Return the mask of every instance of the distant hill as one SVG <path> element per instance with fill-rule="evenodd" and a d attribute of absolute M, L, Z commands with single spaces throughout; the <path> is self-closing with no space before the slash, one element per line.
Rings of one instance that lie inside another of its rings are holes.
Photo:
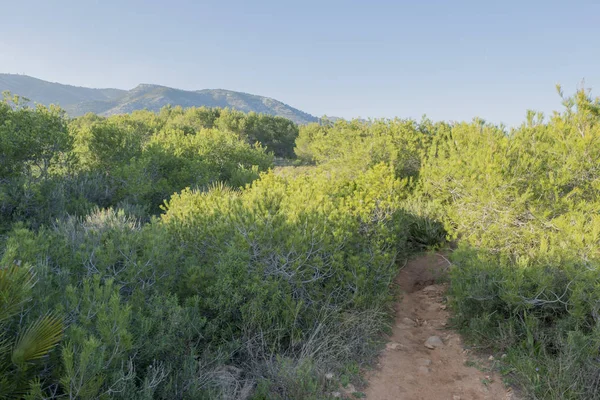
<path fill-rule="evenodd" d="M 83 115 L 90 112 L 105 116 L 128 113 L 137 110 L 147 109 L 155 112 L 167 105 L 187 107 L 201 106 L 231 108 L 245 112 L 253 112 L 279 116 L 287 118 L 299 124 L 303 124 L 319 121 L 316 117 L 271 98 L 239 92 L 219 89 L 207 89 L 195 91 L 189 91 L 148 84 L 141 84 L 129 91 L 117 89 L 97 89 L 73 86 L 49 82 L 24 75 L 8 74 L 0 74 L 0 92 L 7 91 L 28 98 L 34 102 L 46 105 L 55 104 L 60 105 L 69 115 L 74 117 Z"/>

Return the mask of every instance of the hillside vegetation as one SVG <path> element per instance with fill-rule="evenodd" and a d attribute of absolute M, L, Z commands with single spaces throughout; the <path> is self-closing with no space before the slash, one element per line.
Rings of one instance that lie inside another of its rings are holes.
<path fill-rule="evenodd" d="M 509 131 L 481 120 L 465 123 L 402 120 L 340 121 L 298 127 L 284 118 L 210 108 L 162 108 L 159 112 L 141 111 L 107 118 L 94 115 L 69 120 L 59 108 L 29 108 L 17 98 L 5 98 L 0 111 L 0 398 L 143 399 L 323 399 L 345 383 L 361 384 L 360 372 L 376 356 L 396 292 L 392 283 L 399 268 L 411 254 L 452 243 L 449 293 L 456 326 L 478 345 L 508 355 L 500 360 L 508 379 L 520 386 L 528 397 L 543 399 L 591 399 L 599 397 L 600 211 L 600 102 L 583 90 L 563 99 L 565 108 L 546 119 L 531 111 L 522 125 Z M 274 156 L 292 158 L 304 166 L 273 172 Z"/>
<path fill-rule="evenodd" d="M 147 110 L 157 112 L 163 107 L 169 105 L 187 107 L 212 107 L 227 108 L 248 113 L 252 112 L 284 117 L 298 124 L 304 124 L 318 121 L 316 117 L 288 105 L 280 101 L 270 98 L 241 92 L 219 89 L 185 90 L 150 84 L 141 84 L 130 90 L 112 89 L 95 89 L 50 82 L 24 75 L 0 73 L 0 93 L 7 91 L 18 94 L 37 104 L 48 106 L 53 104 L 62 107 L 70 117 L 82 116 L 89 112 L 105 116 L 129 113 L 140 110 Z"/>

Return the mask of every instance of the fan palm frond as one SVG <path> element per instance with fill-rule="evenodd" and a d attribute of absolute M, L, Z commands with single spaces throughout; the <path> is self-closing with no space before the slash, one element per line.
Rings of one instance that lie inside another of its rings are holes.
<path fill-rule="evenodd" d="M 1 333 L 0 334 L 0 360 L 1 360 L 10 353 L 11 347 L 11 340 L 7 337 Z M 0 325 L 0 330 L 4 328 Z"/>
<path fill-rule="evenodd" d="M 19 365 L 44 357 L 61 339 L 63 334 L 63 324 L 61 320 L 52 315 L 45 315 L 40 318 L 19 335 L 13 350 L 11 359 L 14 364 Z"/>
<path fill-rule="evenodd" d="M 28 268 L 24 268 L 17 264 L 14 264 L 5 268 L 0 268 L 0 322 L 6 320 L 17 313 L 23 303 L 28 300 L 30 291 L 34 284 L 34 276 Z"/>

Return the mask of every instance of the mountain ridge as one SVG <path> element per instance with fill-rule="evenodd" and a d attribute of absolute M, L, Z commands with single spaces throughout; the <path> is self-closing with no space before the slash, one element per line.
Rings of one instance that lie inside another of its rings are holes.
<path fill-rule="evenodd" d="M 138 110 L 147 109 L 151 111 L 157 111 L 165 105 L 188 107 L 201 107 L 199 106 L 230 108 L 245 112 L 253 112 L 279 116 L 289 119 L 299 124 L 317 122 L 319 118 L 273 98 L 225 89 L 214 89 L 184 90 L 156 84 L 142 83 L 129 90 L 110 88 L 91 88 L 46 81 L 26 75 L 0 73 L 0 93 L 7 90 L 14 94 L 24 97 L 36 103 L 45 105 L 56 104 L 60 106 L 72 117 L 80 116 L 90 112 L 105 116 L 129 113 Z"/>

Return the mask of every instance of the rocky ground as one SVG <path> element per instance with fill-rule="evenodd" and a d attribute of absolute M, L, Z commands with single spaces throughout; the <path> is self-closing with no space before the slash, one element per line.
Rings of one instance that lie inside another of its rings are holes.
<path fill-rule="evenodd" d="M 431 254 L 409 261 L 396 280 L 403 294 L 396 306 L 396 320 L 390 340 L 381 356 L 376 370 L 368 375 L 369 386 L 364 392 L 369 400 L 516 400 L 513 391 L 502 383 L 500 376 L 492 371 L 493 357 L 486 358 L 473 354 L 464 348 L 460 335 L 448 328 L 449 313 L 446 308 L 445 299 L 446 284 L 435 284 L 436 279 L 450 264 L 442 254 Z"/>

